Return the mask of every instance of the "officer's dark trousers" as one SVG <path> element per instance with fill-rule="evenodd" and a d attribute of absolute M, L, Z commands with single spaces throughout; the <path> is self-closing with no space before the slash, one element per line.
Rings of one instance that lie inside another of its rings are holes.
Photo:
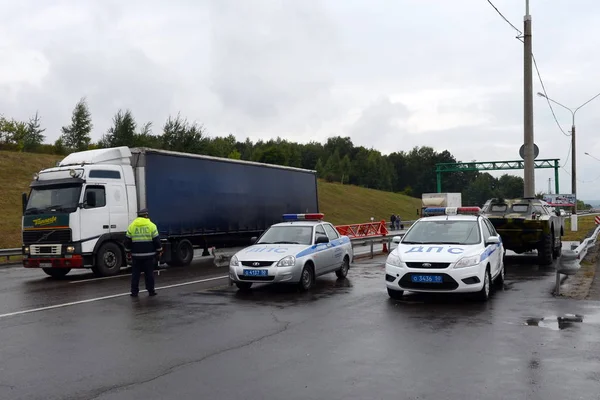
<path fill-rule="evenodd" d="M 154 257 L 150 258 L 137 258 L 133 257 L 132 262 L 131 292 L 131 294 L 138 294 L 139 290 L 139 283 L 141 272 L 144 272 L 145 286 L 149 293 L 155 292 L 155 285 L 153 272 L 156 263 L 156 259 Z"/>

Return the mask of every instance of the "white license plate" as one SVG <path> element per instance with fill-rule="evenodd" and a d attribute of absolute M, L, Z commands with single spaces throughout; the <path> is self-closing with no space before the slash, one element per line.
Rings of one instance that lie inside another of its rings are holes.
<path fill-rule="evenodd" d="M 51 263 L 43 262 L 44 263 L 40 263 L 40 267 L 43 268 L 52 268 L 52 264 Z"/>

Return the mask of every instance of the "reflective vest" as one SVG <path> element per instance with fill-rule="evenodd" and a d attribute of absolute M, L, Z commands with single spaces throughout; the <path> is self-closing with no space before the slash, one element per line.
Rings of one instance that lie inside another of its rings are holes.
<path fill-rule="evenodd" d="M 157 228 L 155 224 L 150 221 L 150 219 L 142 217 L 137 217 L 130 225 L 127 230 L 125 244 L 126 251 L 131 252 L 131 257 L 145 258 L 155 256 L 158 251 L 159 253 L 162 249 Z"/>

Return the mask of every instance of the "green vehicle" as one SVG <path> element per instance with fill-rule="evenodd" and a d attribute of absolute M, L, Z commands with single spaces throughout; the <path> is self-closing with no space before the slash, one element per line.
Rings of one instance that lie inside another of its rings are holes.
<path fill-rule="evenodd" d="M 542 200 L 534 198 L 520 198 L 516 199 L 492 199 L 487 201 L 481 212 L 490 220 L 501 237 L 505 249 L 511 250 L 518 254 L 534 250 L 538 250 L 538 264 L 543 265 L 548 265 L 561 255 L 562 243 L 562 236 L 564 235 L 563 218 L 558 210 L 555 210 Z"/>

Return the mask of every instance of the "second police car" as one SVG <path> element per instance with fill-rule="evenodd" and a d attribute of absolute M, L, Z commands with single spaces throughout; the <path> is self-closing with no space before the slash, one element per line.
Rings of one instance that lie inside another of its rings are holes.
<path fill-rule="evenodd" d="M 457 293 L 474 292 L 480 300 L 485 301 L 490 297 L 491 286 L 494 281 L 500 284 L 504 282 L 503 244 L 500 237 L 489 220 L 481 215 L 479 207 L 436 207 L 426 209 L 423 217 L 413 224 L 402 238 L 396 237 L 392 240 L 399 245 L 389 254 L 386 261 L 385 272 L 386 285 L 389 296 L 394 299 L 401 299 L 404 291 L 423 292 L 448 292 Z"/>
<path fill-rule="evenodd" d="M 250 289 L 253 283 L 297 283 L 302 290 L 308 290 L 313 284 L 316 277 L 329 273 L 335 272 L 338 278 L 343 278 L 347 275 L 353 255 L 352 246 L 349 237 L 340 235 L 332 224 L 323 221 L 324 214 L 283 214 L 284 222 L 273 225 L 262 234 L 253 245 L 238 252 L 231 258 L 229 270 L 230 279 L 239 289 L 244 290 Z"/>

